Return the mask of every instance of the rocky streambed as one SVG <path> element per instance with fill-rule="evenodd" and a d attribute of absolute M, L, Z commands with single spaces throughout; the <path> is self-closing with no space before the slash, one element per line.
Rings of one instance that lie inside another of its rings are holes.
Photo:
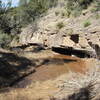
<path fill-rule="evenodd" d="M 50 96 L 51 97 L 56 95 L 57 99 L 61 94 L 62 98 L 66 93 L 66 90 L 62 90 L 67 88 L 66 87 L 65 85 L 67 85 L 66 81 L 71 80 L 73 80 L 71 73 L 75 73 L 74 77 L 77 79 L 81 79 L 84 75 L 85 78 L 85 75 L 89 69 L 96 68 L 93 66 L 96 66 L 97 62 L 98 61 L 93 58 L 80 58 L 72 54 L 71 55 L 65 54 L 67 53 L 63 54 L 62 53 L 61 51 L 65 50 L 66 52 L 66 49 L 59 48 L 61 49 L 60 51 L 57 47 L 56 50 L 51 49 L 45 50 L 45 48 L 43 49 L 38 49 L 38 46 L 34 45 L 36 46 L 31 45 L 33 46 L 27 46 L 24 48 L 16 47 L 18 48 L 12 48 L 9 50 L 0 49 L 0 99 L 7 100 L 12 99 L 13 96 L 13 100 L 21 100 L 17 98 L 22 98 L 28 100 L 37 100 L 41 98 L 44 100 L 50 100 Z M 81 78 L 77 78 L 78 76 Z M 75 82 L 79 82 L 81 81 L 77 81 Z M 74 89 L 74 87 L 71 88 Z"/>
<path fill-rule="evenodd" d="M 70 56 L 72 55 L 67 56 L 69 55 L 60 54 L 51 50 L 43 50 L 36 53 L 37 52 L 28 51 L 24 51 L 29 49 L 24 49 L 26 50 L 16 51 L 7 51 L 1 50 L 0 53 L 1 57 L 0 55 L 0 88 L 11 87 L 17 87 L 24 88 L 28 85 L 32 83 L 34 81 L 43 81 L 55 79 L 60 76 L 64 74 L 69 73 L 69 71 L 83 73 L 81 74 L 85 74 L 86 70 L 90 67 L 91 63 L 89 60 L 73 56 L 75 57 Z"/>

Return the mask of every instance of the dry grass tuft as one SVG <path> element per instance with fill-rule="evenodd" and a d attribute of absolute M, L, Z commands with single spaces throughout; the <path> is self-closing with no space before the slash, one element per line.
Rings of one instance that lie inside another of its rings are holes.
<path fill-rule="evenodd" d="M 65 83 L 61 85 L 63 86 L 59 86 L 64 88 L 57 94 L 55 94 L 57 95 L 50 100 L 100 100 L 100 67 L 97 66 L 93 68 L 86 73 L 86 75 L 79 74 L 70 72 L 70 78 L 67 78 L 66 81 L 62 82 Z M 61 99 L 58 99 L 59 98 Z"/>

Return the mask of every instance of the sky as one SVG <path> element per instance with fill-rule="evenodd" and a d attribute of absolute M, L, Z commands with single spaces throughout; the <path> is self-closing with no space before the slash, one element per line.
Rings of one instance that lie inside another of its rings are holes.
<path fill-rule="evenodd" d="M 14 7 L 18 5 L 19 0 L 12 0 L 12 6 Z M 6 3 L 10 0 L 1 0 L 3 3 L 8 4 Z"/>

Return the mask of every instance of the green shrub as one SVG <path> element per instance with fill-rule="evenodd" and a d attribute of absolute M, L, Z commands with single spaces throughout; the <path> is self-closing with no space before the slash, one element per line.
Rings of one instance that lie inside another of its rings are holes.
<path fill-rule="evenodd" d="M 84 23 L 84 27 L 87 27 L 91 25 L 91 22 L 88 20 L 87 19 Z"/>
<path fill-rule="evenodd" d="M 57 26 L 58 29 L 60 29 L 64 27 L 64 23 L 62 22 L 58 22 L 56 26 Z"/>
<path fill-rule="evenodd" d="M 91 10 L 92 13 L 94 13 L 98 11 L 100 11 L 100 1 L 96 0 L 94 1 L 94 5 L 92 9 Z"/>
<path fill-rule="evenodd" d="M 95 14 L 95 19 L 100 19 L 100 14 L 98 13 Z"/>
<path fill-rule="evenodd" d="M 77 0 L 79 4 L 79 6 L 80 6 L 84 9 L 86 9 L 88 6 L 89 5 L 94 1 L 92 0 Z"/>
<path fill-rule="evenodd" d="M 9 34 L 13 33 L 17 34 L 21 32 L 21 28 L 24 27 L 33 22 L 39 17 L 41 17 L 41 15 L 45 13 L 48 9 L 57 5 L 57 1 L 59 0 L 19 0 L 19 4 L 18 7 L 11 7 L 9 1 L 7 4 L 3 4 L 2 0 L 0 0 L 0 30 L 1 30 L 5 33 Z M 7 0 L 10 1 L 12 0 Z"/>
<path fill-rule="evenodd" d="M 0 47 L 7 48 L 9 47 L 9 43 L 12 41 L 13 37 L 10 35 L 4 33 L 3 34 L 1 30 L 0 33 Z"/>
<path fill-rule="evenodd" d="M 40 15 L 44 13 L 50 8 L 54 6 L 56 6 L 58 0 L 30 0 L 28 4 L 25 5 L 25 2 L 23 6 L 22 4 L 19 8 L 20 18 L 21 23 L 22 21 L 22 26 L 25 25 L 23 26 L 30 24 L 30 23 L 35 21 L 36 18 L 40 17 Z"/>
<path fill-rule="evenodd" d="M 62 11 L 61 14 L 62 18 L 63 17 L 67 16 L 68 18 L 67 13 L 66 11 Z"/>
<path fill-rule="evenodd" d="M 75 17 L 80 15 L 83 9 L 87 9 L 87 7 L 95 0 L 66 0 L 66 9 L 69 15 L 68 16 L 72 15 L 75 16 Z"/>
<path fill-rule="evenodd" d="M 92 13 L 96 12 L 97 10 L 98 9 L 93 7 L 91 10 Z"/>
<path fill-rule="evenodd" d="M 81 8 L 77 8 L 71 12 L 71 14 L 74 18 L 75 17 L 81 16 L 79 15 L 83 12 L 81 12 Z"/>
<path fill-rule="evenodd" d="M 66 14 L 68 18 L 71 16 L 71 10 L 68 10 L 67 8 L 67 13 Z"/>

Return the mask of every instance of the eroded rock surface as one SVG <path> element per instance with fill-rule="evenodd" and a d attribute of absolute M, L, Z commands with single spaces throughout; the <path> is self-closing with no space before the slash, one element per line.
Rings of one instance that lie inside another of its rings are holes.
<path fill-rule="evenodd" d="M 95 20 L 93 17 L 95 15 L 92 13 L 85 15 L 87 16 L 81 15 L 80 17 L 76 18 L 67 18 L 63 16 L 63 17 L 60 15 L 56 16 L 55 12 L 59 10 L 59 12 L 63 10 L 63 7 L 59 9 L 59 7 L 57 8 L 53 8 L 48 11 L 46 16 L 45 16 L 39 19 L 35 25 L 30 25 L 23 29 L 22 28 L 22 33 L 20 35 L 20 43 L 23 44 L 33 43 L 42 44 L 45 46 L 49 47 L 47 48 L 58 47 L 64 46 L 71 47 L 81 49 L 90 50 L 94 52 L 94 51 L 98 52 L 97 47 L 96 48 L 93 46 L 98 45 L 99 48 L 100 46 L 100 20 L 98 19 Z M 84 27 L 82 23 L 88 19 L 90 19 L 91 23 L 91 25 L 87 27 Z M 57 26 L 59 22 L 63 24 L 63 27 L 61 29 Z M 90 45 L 90 41 L 91 43 L 93 45 Z M 98 13 L 100 13 L 99 11 Z"/>

